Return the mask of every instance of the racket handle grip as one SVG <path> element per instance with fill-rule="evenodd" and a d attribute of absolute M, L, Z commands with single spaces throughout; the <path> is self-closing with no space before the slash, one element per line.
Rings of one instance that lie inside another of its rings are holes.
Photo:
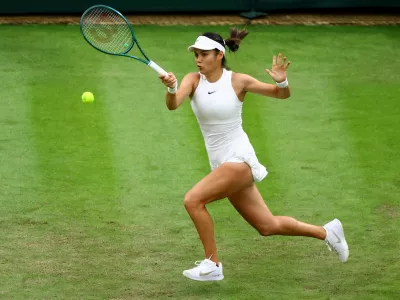
<path fill-rule="evenodd" d="M 148 63 L 149 68 L 150 67 L 159 74 L 168 77 L 168 73 L 153 61 L 149 60 L 151 61 Z"/>

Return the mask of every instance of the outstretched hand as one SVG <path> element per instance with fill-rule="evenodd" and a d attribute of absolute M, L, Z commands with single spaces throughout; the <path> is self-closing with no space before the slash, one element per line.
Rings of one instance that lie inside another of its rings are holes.
<path fill-rule="evenodd" d="M 284 56 L 282 60 L 282 55 L 283 54 L 279 53 L 277 58 L 274 54 L 272 64 L 272 68 L 271 70 L 267 69 L 266 70 L 267 73 L 271 76 L 274 81 L 279 83 L 284 81 L 287 77 L 286 71 L 289 66 L 291 62 L 290 61 L 285 64 L 286 60 L 286 56 L 285 58 Z"/>

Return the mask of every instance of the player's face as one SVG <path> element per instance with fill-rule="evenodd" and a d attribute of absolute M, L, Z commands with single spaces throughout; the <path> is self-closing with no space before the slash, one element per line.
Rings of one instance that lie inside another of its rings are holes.
<path fill-rule="evenodd" d="M 223 53 L 221 51 L 218 53 L 214 50 L 205 50 L 195 49 L 194 53 L 195 55 L 195 62 L 197 66 L 199 71 L 203 74 L 206 74 L 212 72 L 217 69 L 221 67 L 221 62 L 223 57 Z"/>

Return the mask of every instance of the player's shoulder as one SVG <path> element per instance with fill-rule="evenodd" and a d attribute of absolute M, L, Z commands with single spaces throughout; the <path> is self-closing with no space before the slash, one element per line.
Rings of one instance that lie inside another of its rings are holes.
<path fill-rule="evenodd" d="M 188 73 L 184 76 L 182 81 L 189 82 L 194 86 L 198 86 L 197 85 L 200 79 L 200 74 L 195 72 L 191 72 L 189 73 Z"/>
<path fill-rule="evenodd" d="M 232 72 L 232 81 L 234 82 L 241 83 L 245 84 L 249 82 L 253 77 L 250 76 L 250 75 L 243 73 Z"/>
<path fill-rule="evenodd" d="M 243 80 L 247 79 L 252 77 L 251 76 L 247 74 L 244 73 L 232 72 L 232 78 L 239 79 L 239 80 Z"/>
<path fill-rule="evenodd" d="M 189 72 L 191 73 L 187 73 L 184 77 L 187 77 L 189 79 L 196 80 L 200 79 L 200 74 L 197 72 Z"/>

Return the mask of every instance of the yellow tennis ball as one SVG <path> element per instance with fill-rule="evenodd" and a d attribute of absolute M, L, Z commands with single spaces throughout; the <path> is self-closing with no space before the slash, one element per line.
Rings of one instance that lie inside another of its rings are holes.
<path fill-rule="evenodd" d="M 90 103 L 94 101 L 94 95 L 90 92 L 84 92 L 82 95 L 82 101 L 85 103 Z"/>

